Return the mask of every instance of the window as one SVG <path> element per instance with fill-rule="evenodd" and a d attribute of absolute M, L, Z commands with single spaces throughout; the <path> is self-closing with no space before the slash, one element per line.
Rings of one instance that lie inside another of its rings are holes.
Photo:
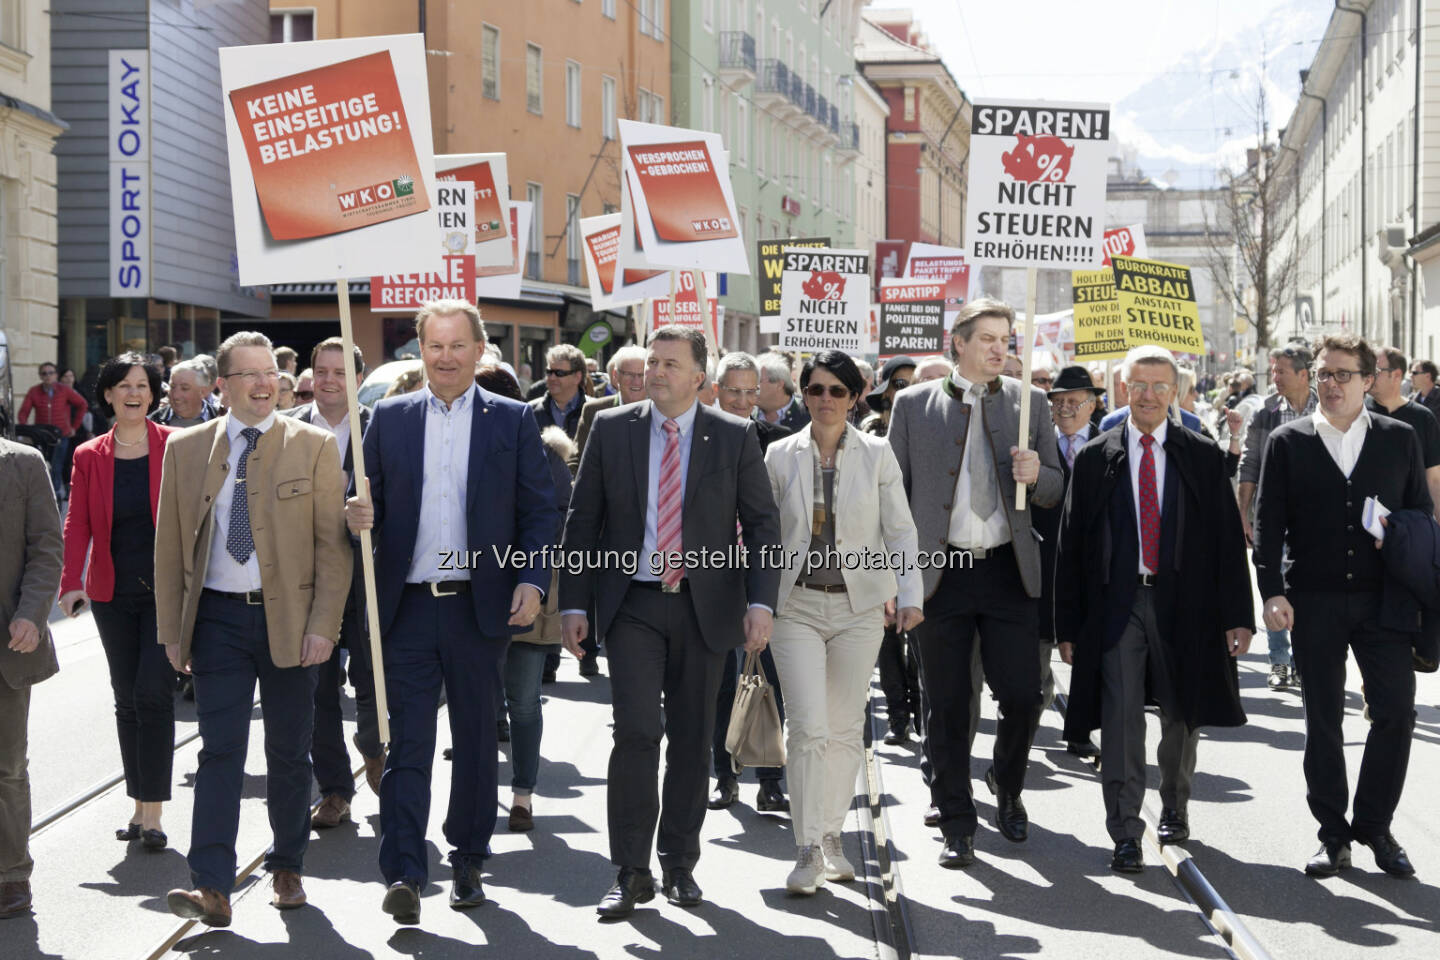
<path fill-rule="evenodd" d="M 276 12 L 270 14 L 270 39 L 272 43 L 304 42 L 313 40 L 315 36 L 314 31 L 315 11 L 298 11 Z M 18 21 L 18 6 L 6 3 L 3 18 L 5 23 L 0 25 L 6 28 L 7 33 L 12 21 Z M 4 35 L 0 41 L 14 47 L 18 41 Z"/>
<path fill-rule="evenodd" d="M 738 166 L 743 167 L 747 165 L 749 131 L 748 124 L 748 103 L 743 99 L 737 99 L 737 111 L 736 134 L 734 138 L 734 159 Z"/>
<path fill-rule="evenodd" d="M 668 118 L 665 112 L 665 99 L 661 96 L 652 94 L 651 104 L 652 122 L 657 124 L 668 125 Z"/>
<path fill-rule="evenodd" d="M 708 131 L 715 131 L 715 109 L 714 105 L 715 91 L 714 78 L 706 76 L 703 80 L 703 91 L 701 95 L 701 129 Z"/>
<path fill-rule="evenodd" d="M 708 31 L 713 31 L 715 4 L 715 0 L 703 0 L 702 5 L 702 21 L 704 28 Z"/>
<path fill-rule="evenodd" d="M 641 34 L 646 35 L 651 35 L 651 21 L 650 12 L 653 8 L 654 0 L 638 0 L 635 7 L 637 15 L 638 29 Z"/>
<path fill-rule="evenodd" d="M 753 148 L 755 173 L 763 178 L 766 152 L 764 137 L 767 128 L 765 120 L 757 118 Z"/>
<path fill-rule="evenodd" d="M 604 16 L 613 20 L 616 19 L 616 0 L 602 0 L 601 5 L 601 11 Z"/>
<path fill-rule="evenodd" d="M 581 79 L 582 73 L 581 66 L 573 61 L 566 61 L 566 121 L 568 125 L 577 128 L 581 127 Z"/>
<path fill-rule="evenodd" d="M 482 97 L 493 100 L 500 100 L 500 30 L 487 24 L 482 26 L 481 70 L 482 74 Z"/>
<path fill-rule="evenodd" d="M 581 281 L 581 240 L 578 222 L 580 215 L 580 199 L 578 195 L 567 194 L 566 199 L 567 218 L 565 227 L 567 264 L 567 282 L 572 285 L 578 285 Z"/>
<path fill-rule="evenodd" d="M 543 70 L 542 51 L 540 47 L 532 43 L 527 43 L 526 54 L 526 77 L 527 111 L 540 116 L 543 112 Z"/>
<path fill-rule="evenodd" d="M 613 140 L 617 138 L 616 127 L 616 82 L 614 78 L 606 76 L 602 78 L 601 96 L 602 121 L 602 133 L 605 138 Z"/>
<path fill-rule="evenodd" d="M 650 95 L 649 91 L 642 87 L 637 88 L 636 109 L 636 119 L 641 122 L 651 122 L 650 117 Z"/>
<path fill-rule="evenodd" d="M 528 242 L 526 276 L 532 279 L 541 279 L 541 244 L 544 238 L 543 227 L 543 189 L 539 183 L 526 182 L 526 200 L 533 205 Z"/>

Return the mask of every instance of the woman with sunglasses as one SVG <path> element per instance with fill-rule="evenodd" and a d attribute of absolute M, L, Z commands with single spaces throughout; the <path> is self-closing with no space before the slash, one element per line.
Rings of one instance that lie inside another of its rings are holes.
<path fill-rule="evenodd" d="M 888 614 L 895 615 L 902 632 L 922 621 L 922 581 L 916 568 L 917 538 L 897 460 L 886 440 L 863 434 L 846 420 L 866 385 L 853 360 L 843 352 L 826 349 L 806 361 L 801 374 L 801 393 L 811 421 L 796 434 L 770 444 L 765 459 L 782 524 L 781 577 L 771 648 L 786 697 L 787 761 L 798 859 L 785 884 L 792 893 L 812 894 L 823 882 L 854 880 L 854 869 L 843 853 L 841 835 L 863 751 L 864 703 Z"/>

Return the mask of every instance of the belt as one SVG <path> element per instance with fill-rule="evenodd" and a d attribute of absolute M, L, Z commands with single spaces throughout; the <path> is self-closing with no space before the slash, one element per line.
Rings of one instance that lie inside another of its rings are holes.
<path fill-rule="evenodd" d="M 245 592 L 231 592 L 215 590 L 210 588 L 203 588 L 203 593 L 224 599 L 251 605 L 263 605 L 264 600 L 261 589 Z"/>
<path fill-rule="evenodd" d="M 630 581 L 631 587 L 670 594 L 677 594 L 683 592 L 688 592 L 690 588 L 688 578 L 682 578 L 676 586 L 671 587 L 660 581 L 641 580 L 637 579 Z"/>
<path fill-rule="evenodd" d="M 463 580 L 413 583 L 406 583 L 407 588 L 427 589 L 432 596 L 437 598 L 454 596 L 469 593 L 471 588 L 471 581 Z"/>
<path fill-rule="evenodd" d="M 847 592 L 847 588 L 844 583 L 838 584 L 829 584 L 805 582 L 800 585 L 807 589 L 823 592 L 828 594 L 837 593 L 843 593 Z"/>
<path fill-rule="evenodd" d="M 951 544 L 949 549 L 953 552 L 968 553 L 973 560 L 986 560 L 1013 553 L 1013 543 L 1008 542 L 997 546 L 989 548 L 957 547 Z"/>
<path fill-rule="evenodd" d="M 1137 574 L 1137 585 L 1147 587 L 1154 587 L 1160 585 L 1162 579 L 1160 574 Z"/>

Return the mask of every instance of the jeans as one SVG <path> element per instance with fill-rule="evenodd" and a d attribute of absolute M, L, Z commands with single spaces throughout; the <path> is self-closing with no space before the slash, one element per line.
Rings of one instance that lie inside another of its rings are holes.
<path fill-rule="evenodd" d="M 537 782 L 543 727 L 541 696 L 541 677 L 548 656 L 559 647 L 554 644 L 534 644 L 523 642 L 511 642 L 504 667 L 504 704 L 508 707 L 511 729 L 512 790 L 518 796 L 530 796 Z"/>
<path fill-rule="evenodd" d="M 1271 665 L 1281 665 L 1290 666 L 1292 662 L 1291 646 L 1289 632 L 1288 630 L 1267 630 L 1268 648 L 1268 658 Z"/>
<path fill-rule="evenodd" d="M 141 802 L 170 801 L 175 733 L 174 708 L 174 673 L 156 636 L 156 611 L 153 593 L 117 596 L 110 602 L 94 601 L 92 607 L 109 668 L 115 703 L 115 716 L 127 796 Z"/>
<path fill-rule="evenodd" d="M 57 442 L 51 453 L 50 462 L 50 476 L 57 499 L 63 499 L 65 488 L 64 477 L 63 473 L 68 451 L 72 445 L 72 438 L 61 437 Z"/>

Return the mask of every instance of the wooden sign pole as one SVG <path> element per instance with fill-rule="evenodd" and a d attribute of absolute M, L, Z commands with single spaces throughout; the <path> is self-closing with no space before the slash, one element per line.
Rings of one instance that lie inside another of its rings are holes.
<path fill-rule="evenodd" d="M 692 271 L 692 278 L 695 288 L 700 321 L 706 337 L 710 356 L 718 360 L 720 353 L 720 346 L 718 338 L 718 330 L 714 329 L 710 323 L 710 316 L 708 300 L 703 279 L 703 271 L 697 269 Z"/>
<path fill-rule="evenodd" d="M 348 385 L 347 398 L 353 468 L 357 495 L 363 503 L 370 503 L 370 492 L 364 464 L 363 441 L 358 398 L 358 379 L 354 356 L 354 341 L 347 279 L 337 280 L 337 286 L 346 381 Z M 370 644 L 371 663 L 380 740 L 382 747 L 390 742 L 385 674 L 382 654 L 371 530 L 360 532 L 360 545 Z"/>
<path fill-rule="evenodd" d="M 1031 395 L 1030 381 L 1033 363 L 1033 347 L 1032 343 L 1037 294 L 1037 269 L 1033 266 L 1026 269 L 1027 284 L 1025 318 L 1018 335 L 1017 344 L 1022 359 L 1021 398 L 1017 445 L 1020 451 L 1029 450 L 1029 438 Z M 1016 481 L 1016 509 L 1022 511 L 1026 509 L 1027 484 Z"/>

